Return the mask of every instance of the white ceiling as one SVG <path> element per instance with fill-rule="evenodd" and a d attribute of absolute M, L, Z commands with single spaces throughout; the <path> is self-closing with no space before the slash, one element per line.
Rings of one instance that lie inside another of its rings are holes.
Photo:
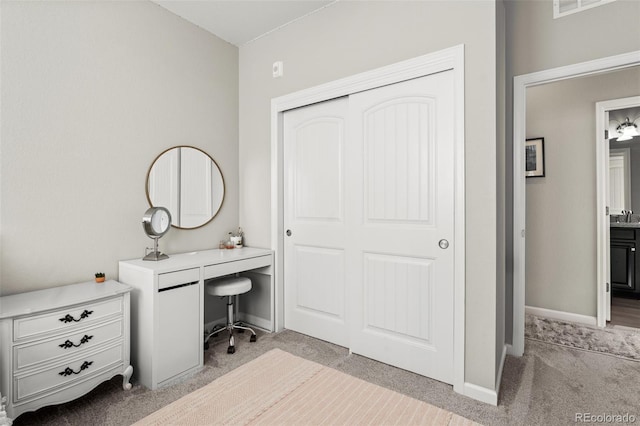
<path fill-rule="evenodd" d="M 235 45 L 240 46 L 312 12 L 320 9 L 334 2 L 336 0 L 281 0 L 277 1 L 269 0 L 151 0 L 156 4 L 210 32 L 224 40 Z"/>

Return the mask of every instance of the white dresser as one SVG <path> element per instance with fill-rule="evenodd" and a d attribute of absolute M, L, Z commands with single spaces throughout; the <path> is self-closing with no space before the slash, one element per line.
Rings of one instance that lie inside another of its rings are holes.
<path fill-rule="evenodd" d="M 117 375 L 123 375 L 123 386 L 126 391 L 132 387 L 129 381 L 133 371 L 129 361 L 130 294 L 131 287 L 115 281 L 108 281 L 103 283 L 87 282 L 8 296 L 0 297 L 0 393 L 7 396 L 7 412 L 9 417 L 14 418 L 27 411 L 35 410 L 44 406 L 71 401 L 85 394 L 101 383 Z"/>
<path fill-rule="evenodd" d="M 218 249 L 171 255 L 168 259 L 159 261 L 145 261 L 138 259 L 119 262 L 119 280 L 134 287 L 132 294 L 132 359 L 136 369 L 136 380 L 150 389 L 155 389 L 184 378 L 200 370 L 203 365 L 204 313 L 204 280 L 237 273 L 249 274 L 254 282 L 253 293 L 265 296 L 255 308 L 256 312 L 267 313 L 268 319 L 261 322 L 259 317 L 247 312 L 240 315 L 246 321 L 269 330 L 273 330 L 273 276 L 272 272 L 273 254 L 271 250 L 245 247 L 240 249 L 222 250 Z M 262 286 L 260 281 L 264 281 L 267 285 Z"/>

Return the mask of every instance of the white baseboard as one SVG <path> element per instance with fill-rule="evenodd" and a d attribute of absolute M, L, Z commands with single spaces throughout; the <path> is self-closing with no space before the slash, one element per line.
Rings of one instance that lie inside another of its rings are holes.
<path fill-rule="evenodd" d="M 226 325 L 227 319 L 226 321 L 226 317 L 222 317 L 212 321 L 204 324 L 204 328 L 207 333 L 211 331 L 215 325 Z"/>
<path fill-rule="evenodd" d="M 503 345 L 503 350 L 501 356 L 501 360 L 499 365 L 498 372 L 496 379 L 496 383 L 495 388 L 498 395 L 499 396 L 500 389 L 502 376 L 505 362 L 507 353 L 509 352 L 509 348 L 512 346 L 508 344 Z"/>
<path fill-rule="evenodd" d="M 240 320 L 250 325 L 255 326 L 265 331 L 271 331 L 271 322 L 263 318 L 242 312 L 238 312 L 238 316 Z"/>
<path fill-rule="evenodd" d="M 590 316 L 584 315 L 561 311 L 552 310 L 548 309 L 529 306 L 525 306 L 525 313 L 546 318 L 577 323 L 593 326 L 597 326 L 597 318 L 594 316 Z"/>
<path fill-rule="evenodd" d="M 498 398 L 498 393 L 494 390 L 489 389 L 481 386 L 465 382 L 463 395 L 467 396 L 473 399 L 495 406 L 497 406 Z"/>
<path fill-rule="evenodd" d="M 514 346 L 512 344 L 508 344 L 506 345 L 507 349 L 507 354 L 510 355 L 519 357 L 523 355 L 522 353 L 519 354 L 515 352 Z"/>
<path fill-rule="evenodd" d="M 469 397 L 485 403 L 497 406 L 499 393 L 503 371 L 507 353 L 510 349 L 511 345 L 505 344 L 502 351 L 500 363 L 498 367 L 498 372 L 496 376 L 496 381 L 495 390 L 490 389 L 466 382 L 464 384 L 463 394 Z"/>

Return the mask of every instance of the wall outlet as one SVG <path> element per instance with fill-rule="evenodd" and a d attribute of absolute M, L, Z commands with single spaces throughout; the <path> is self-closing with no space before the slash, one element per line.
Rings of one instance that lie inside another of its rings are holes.
<path fill-rule="evenodd" d="M 282 61 L 278 61 L 273 63 L 272 70 L 273 78 L 278 78 L 283 76 L 283 63 Z"/>

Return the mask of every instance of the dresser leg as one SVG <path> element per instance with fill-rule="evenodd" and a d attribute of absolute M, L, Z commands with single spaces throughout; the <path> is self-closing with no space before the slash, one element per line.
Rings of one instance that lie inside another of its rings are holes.
<path fill-rule="evenodd" d="M 133 372 L 133 367 L 130 365 L 125 368 L 125 369 L 123 373 L 123 389 L 126 390 L 130 390 L 132 387 L 131 383 L 129 382 L 132 376 Z"/>

